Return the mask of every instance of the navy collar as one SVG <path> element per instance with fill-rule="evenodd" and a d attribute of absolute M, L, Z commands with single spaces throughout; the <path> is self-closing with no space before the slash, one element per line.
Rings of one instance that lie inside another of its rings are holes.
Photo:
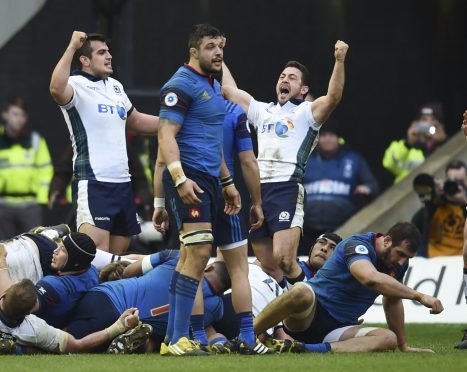
<path fill-rule="evenodd" d="M 185 67 L 194 73 L 201 77 L 207 78 L 209 83 L 212 87 L 214 84 L 214 80 L 212 76 L 213 75 L 207 75 L 199 72 L 187 63 L 184 63 L 184 67 Z"/>
<path fill-rule="evenodd" d="M 75 76 L 80 75 L 84 77 L 93 82 L 104 80 L 104 79 L 97 77 L 94 76 L 90 74 L 79 69 L 75 69 L 72 71 L 72 75 Z"/>
<path fill-rule="evenodd" d="M 304 100 L 299 99 L 295 98 L 293 99 L 291 99 L 284 103 L 285 104 L 280 107 L 284 107 L 286 104 L 290 102 L 292 104 L 296 106 L 297 106 L 304 102 Z M 279 104 L 277 101 L 276 104 Z"/>

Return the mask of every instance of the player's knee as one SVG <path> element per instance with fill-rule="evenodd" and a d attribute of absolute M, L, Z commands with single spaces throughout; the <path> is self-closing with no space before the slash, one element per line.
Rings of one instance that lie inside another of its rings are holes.
<path fill-rule="evenodd" d="M 382 347 L 383 345 L 382 351 L 386 350 L 393 351 L 397 348 L 398 344 L 397 341 L 397 337 L 395 333 L 393 331 L 387 330 L 384 335 L 384 338 L 382 342 Z"/>
<path fill-rule="evenodd" d="M 290 289 L 288 293 L 290 297 L 290 304 L 293 308 L 295 312 L 301 312 L 307 309 L 313 305 L 314 300 L 314 296 L 311 290 L 307 288 L 307 284 L 302 284 L 298 285 L 295 285 Z"/>
<path fill-rule="evenodd" d="M 275 256 L 276 265 L 277 264 L 283 272 L 287 273 L 291 272 L 293 268 L 294 262 L 292 258 L 285 254 L 279 254 Z"/>

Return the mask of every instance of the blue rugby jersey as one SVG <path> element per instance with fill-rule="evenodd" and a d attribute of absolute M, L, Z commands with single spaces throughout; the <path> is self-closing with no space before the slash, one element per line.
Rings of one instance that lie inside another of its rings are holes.
<path fill-rule="evenodd" d="M 224 158 L 231 175 L 234 176 L 234 154 L 249 150 L 253 150 L 253 146 L 250 133 L 249 134 L 247 119 L 246 115 L 240 107 L 231 101 L 225 100 L 224 138 L 223 144 Z"/>
<path fill-rule="evenodd" d="M 176 138 L 180 153 L 181 164 L 219 178 L 222 155 L 223 133 L 223 127 L 225 112 L 225 106 L 219 83 L 210 77 L 200 74 L 190 67 L 186 65 L 181 67 L 177 71 L 163 87 L 161 91 L 161 107 L 159 115 L 160 119 L 167 119 L 182 126 Z"/>
<path fill-rule="evenodd" d="M 70 320 L 74 310 L 80 300 L 89 290 L 97 285 L 99 281 L 97 269 L 92 265 L 86 272 L 75 275 L 67 275 L 59 276 L 49 275 L 42 278 L 36 285 L 40 307 L 35 315 L 45 320 L 50 325 L 57 328 L 63 328 Z"/>
<path fill-rule="evenodd" d="M 154 334 L 161 336 L 165 335 L 167 326 L 169 307 L 169 283 L 178 260 L 178 256 L 158 265 L 158 266 L 141 277 L 125 279 L 104 283 L 92 289 L 106 294 L 120 313 L 129 308 L 136 307 L 139 309 L 139 316 L 142 322 L 152 325 Z M 203 289 L 205 313 L 204 316 L 205 325 L 208 325 L 222 317 L 223 311 L 223 303 L 219 296 L 214 295 L 206 281 L 203 281 Z"/>
<path fill-rule="evenodd" d="M 375 267 L 378 271 L 392 276 L 401 282 L 408 267 L 408 262 L 403 266 L 398 268 L 394 271 L 387 270 L 378 259 L 376 254 L 374 242 L 378 235 L 374 233 L 366 233 L 364 234 L 355 234 L 343 240 L 337 245 L 333 254 L 311 280 L 307 282 L 313 289 L 319 302 L 328 312 L 333 317 L 340 322 L 350 324 L 357 324 L 359 316 L 360 318 L 374 302 L 379 293 L 369 289 L 364 286 L 354 278 L 349 269 L 350 265 L 354 262 L 362 259 L 369 260 Z"/>

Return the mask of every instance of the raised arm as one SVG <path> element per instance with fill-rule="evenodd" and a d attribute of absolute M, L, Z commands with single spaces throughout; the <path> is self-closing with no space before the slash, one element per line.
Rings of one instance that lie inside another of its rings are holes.
<path fill-rule="evenodd" d="M 352 262 L 349 268 L 351 273 L 361 284 L 370 289 L 385 296 L 399 298 L 412 299 L 429 308 L 431 313 L 436 314 L 443 312 L 443 307 L 440 300 L 431 296 L 416 291 L 406 286 L 390 276 L 378 271 L 370 261 L 365 259 L 362 259 Z"/>
<path fill-rule="evenodd" d="M 69 45 L 53 71 L 50 84 L 50 93 L 56 103 L 60 105 L 63 105 L 69 102 L 73 96 L 73 88 L 67 83 L 70 76 L 71 63 L 76 50 L 80 48 L 86 40 L 87 36 L 86 33 L 79 31 L 74 31 L 71 38 Z"/>
<path fill-rule="evenodd" d="M 342 97 L 345 79 L 344 63 L 347 51 L 349 47 L 345 42 L 338 40 L 335 45 L 335 53 L 334 51 L 335 61 L 334 68 L 329 82 L 327 94 L 324 96 L 317 98 L 311 105 L 313 115 L 316 121 L 321 124 L 327 120 L 338 105 Z"/>

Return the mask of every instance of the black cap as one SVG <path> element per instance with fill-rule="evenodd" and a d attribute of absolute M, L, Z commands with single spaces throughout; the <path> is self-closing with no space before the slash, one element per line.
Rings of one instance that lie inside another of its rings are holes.
<path fill-rule="evenodd" d="M 325 238 L 330 240 L 334 242 L 336 245 L 342 241 L 342 238 L 337 234 L 331 232 L 327 232 L 322 234 L 317 238 L 317 240 L 320 239 Z"/>
<path fill-rule="evenodd" d="M 64 272 L 71 271 L 77 271 L 87 269 L 90 265 L 96 254 L 96 246 L 93 240 L 87 234 L 76 232 L 72 232 L 64 237 L 62 240 L 68 254 L 68 259 L 64 267 L 60 271 Z"/>

